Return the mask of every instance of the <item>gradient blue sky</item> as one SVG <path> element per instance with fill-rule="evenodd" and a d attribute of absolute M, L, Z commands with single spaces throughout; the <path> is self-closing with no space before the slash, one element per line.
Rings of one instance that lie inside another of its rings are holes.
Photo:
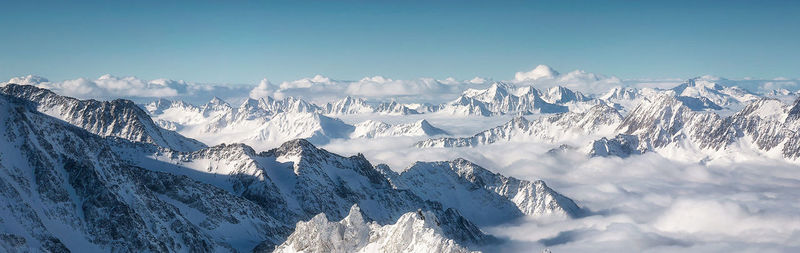
<path fill-rule="evenodd" d="M 626 78 L 684 78 L 705 74 L 736 78 L 800 77 L 800 1 L 491 1 L 419 1 L 343 1 L 241 2 L 216 1 L 202 2 L 100 1 L 96 2 L 46 1 L 4 1 L 0 18 L 0 79 L 34 73 L 56 81 L 81 77 L 95 78 L 106 73 L 121 76 L 131 75 L 146 79 L 167 78 L 199 82 L 254 83 L 265 77 L 278 82 L 321 74 L 337 79 L 354 80 L 365 76 L 380 75 L 397 79 L 424 77 L 466 79 L 479 76 L 510 80 L 516 71 L 530 70 L 538 64 L 547 64 L 563 72 L 578 69 Z"/>

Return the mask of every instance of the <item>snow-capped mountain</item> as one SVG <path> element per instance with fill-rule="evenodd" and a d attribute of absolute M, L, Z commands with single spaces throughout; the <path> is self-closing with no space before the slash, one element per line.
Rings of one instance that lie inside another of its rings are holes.
<path fill-rule="evenodd" d="M 352 138 L 367 138 L 386 137 L 409 136 L 429 136 L 444 135 L 448 134 L 444 130 L 434 127 L 426 120 L 421 120 L 411 123 L 394 125 L 390 125 L 386 123 L 372 120 L 368 120 L 363 122 L 362 122 L 355 125 L 355 129 L 350 136 Z"/>
<path fill-rule="evenodd" d="M 638 89 L 629 87 L 616 86 L 611 89 L 607 92 L 600 96 L 599 95 L 599 99 L 614 102 L 621 100 L 632 100 L 637 99 L 640 95 Z"/>
<path fill-rule="evenodd" d="M 785 103 L 790 103 L 794 101 L 797 97 L 800 97 L 800 90 L 796 91 L 789 91 L 791 90 L 781 88 L 781 89 L 770 90 L 770 91 L 764 93 L 764 97 L 766 97 L 778 99 Z"/>
<path fill-rule="evenodd" d="M 324 213 L 317 215 L 307 222 L 299 222 L 295 230 L 284 243 L 277 247 L 274 252 L 425 252 L 449 252 L 458 253 L 471 251 L 459 245 L 455 241 L 445 237 L 440 226 L 441 223 L 433 213 L 420 210 L 403 214 L 395 223 L 382 226 L 375 222 L 369 222 L 365 220 L 358 206 L 354 205 L 347 216 L 339 221 L 329 221 Z"/>
<path fill-rule="evenodd" d="M 716 152 L 733 152 L 731 148 L 738 149 L 748 145 L 741 144 L 753 143 L 755 150 L 765 155 L 794 159 L 799 156 L 794 138 L 799 123 L 790 116 L 795 104 L 787 105 L 777 99 L 761 98 L 738 87 L 727 87 L 698 77 L 669 90 L 624 88 L 618 87 L 599 97 L 600 103 L 583 112 L 566 112 L 529 121 L 523 117 L 517 117 L 505 124 L 479 133 L 471 137 L 430 139 L 416 143 L 415 147 L 463 147 L 489 144 L 497 142 L 526 142 L 563 143 L 585 147 L 586 152 L 592 156 L 618 156 L 625 157 L 650 151 L 670 149 L 670 154 L 678 154 L 685 150 L 691 150 L 691 157 L 712 155 Z M 493 89 L 496 93 L 486 92 L 491 90 L 468 90 L 465 94 L 483 98 L 502 93 L 506 90 L 496 85 Z M 629 108 L 636 105 L 623 116 L 615 108 Z M 552 93 L 559 94 L 557 86 Z M 594 140 L 587 143 L 586 136 Z M 731 111 L 740 106 L 740 111 Z"/>
<path fill-rule="evenodd" d="M 341 100 L 333 102 L 326 104 L 325 109 L 326 114 L 334 115 L 345 114 L 373 113 L 375 110 L 373 107 L 367 104 L 366 100 L 358 98 L 353 98 L 349 96 Z"/>
<path fill-rule="evenodd" d="M 604 137 L 591 143 L 588 147 L 587 153 L 591 156 L 601 156 L 599 157 L 615 156 L 624 158 L 633 155 L 644 153 L 646 150 L 639 146 L 639 140 L 636 136 L 630 135 L 620 134 L 611 139 Z"/>
<path fill-rule="evenodd" d="M 796 115 L 800 115 L 800 99 L 789 106 L 776 99 L 764 98 L 753 101 L 731 116 L 724 117 L 712 112 L 700 112 L 692 110 L 682 101 L 667 94 L 662 94 L 654 98 L 644 101 L 635 109 L 628 114 L 617 130 L 620 134 L 624 134 L 624 140 L 601 140 L 592 145 L 602 148 L 607 143 L 615 142 L 612 146 L 621 146 L 625 150 L 637 150 L 632 153 L 621 152 L 625 156 L 650 150 L 655 151 L 666 148 L 683 150 L 692 148 L 710 153 L 741 147 L 735 143 L 751 142 L 755 149 L 769 155 L 794 159 L 800 156 L 800 143 L 796 141 L 800 124 Z M 638 143 L 636 147 L 629 146 Z"/>
<path fill-rule="evenodd" d="M 680 139 L 690 138 L 700 140 L 699 145 L 703 148 L 709 147 L 717 149 L 728 143 L 732 142 L 733 133 L 728 131 L 723 127 L 717 127 L 727 124 L 719 115 L 709 112 L 697 112 L 686 106 L 684 102 L 672 96 L 665 94 L 661 94 L 656 97 L 643 102 L 635 109 L 629 113 L 620 125 L 618 129 L 620 133 L 639 136 L 640 141 L 639 145 L 645 149 L 661 148 Z"/>
<path fill-rule="evenodd" d="M 702 104 L 696 102 L 686 104 L 694 110 L 708 109 L 719 110 L 723 108 L 728 108 L 733 110 L 737 110 L 742 106 L 758 98 L 758 96 L 738 87 L 728 87 L 717 83 L 721 80 L 710 77 L 701 77 L 690 79 L 686 82 L 671 89 L 680 98 L 694 98 L 699 100 Z"/>
<path fill-rule="evenodd" d="M 347 138 L 354 128 L 338 119 L 328 117 L 317 113 L 315 107 L 301 100 L 289 98 L 279 101 L 269 99 L 247 99 L 238 107 L 233 107 L 221 99 L 215 98 L 204 105 L 196 106 L 178 101 L 158 100 L 144 106 L 162 127 L 172 129 L 184 135 L 189 136 L 213 145 L 232 142 L 245 143 L 261 149 L 272 147 L 289 140 L 299 138 L 306 138 L 316 143 L 326 143 L 332 139 L 341 138 Z"/>
<path fill-rule="evenodd" d="M 36 103 L 38 111 L 60 119 L 99 135 L 104 136 L 113 136 L 139 142 L 153 143 L 159 146 L 176 150 L 190 151 L 206 147 L 203 143 L 180 135 L 172 131 L 161 128 L 150 118 L 147 113 L 136 105 L 132 101 L 120 99 L 109 101 L 81 100 L 56 94 L 48 90 L 26 85 L 8 84 L 0 89 L 0 93 L 28 100 Z"/>
<path fill-rule="evenodd" d="M 601 100 L 623 112 L 627 112 L 637 107 L 642 100 L 652 99 L 661 95 L 666 94 L 674 97 L 692 110 L 697 111 L 716 111 L 721 112 L 725 111 L 734 112 L 740 110 L 743 106 L 759 97 L 751 92 L 735 86 L 726 86 L 722 79 L 707 76 L 690 79 L 672 88 L 664 90 L 660 89 L 644 88 L 640 89 L 629 87 L 618 86 L 611 89 L 597 98 Z"/>
<path fill-rule="evenodd" d="M 553 115 L 530 121 L 523 117 L 516 117 L 505 124 L 479 133 L 470 137 L 454 138 L 450 137 L 425 140 L 414 145 L 418 147 L 460 147 L 490 144 L 500 141 L 528 141 L 533 140 L 553 143 L 588 136 L 597 135 L 602 136 L 613 135 L 614 131 L 622 120 L 622 116 L 614 109 L 604 104 L 599 104 L 582 113 L 569 112 Z"/>
<path fill-rule="evenodd" d="M 530 86 L 518 88 L 510 84 L 495 82 L 488 88 L 483 90 L 475 89 L 469 89 L 463 92 L 461 96 L 454 100 L 445 104 L 440 105 L 438 112 L 447 114 L 460 115 L 468 115 L 487 116 L 512 113 L 530 114 L 533 113 L 553 113 L 564 112 L 568 110 L 565 106 L 549 103 L 543 99 L 539 91 Z"/>
<path fill-rule="evenodd" d="M 264 124 L 256 129 L 252 129 L 248 130 L 242 129 L 244 131 L 253 131 L 254 135 L 247 137 L 236 142 L 240 142 L 259 147 L 267 147 L 272 146 L 269 144 L 281 143 L 292 139 L 303 138 L 318 144 L 324 144 L 328 142 L 332 139 L 342 139 L 347 138 L 354 131 L 354 127 L 345 123 L 338 119 L 329 117 L 316 113 L 284 113 L 277 114 Z"/>
<path fill-rule="evenodd" d="M 2 94 L 0 101 L 3 134 L 0 164 L 3 208 L 3 233 L 24 241 L 28 247 L 55 250 L 60 248 L 135 251 L 181 251 L 187 249 L 204 249 L 210 251 L 269 251 L 288 237 L 297 222 L 322 214 L 334 220 L 354 219 L 351 206 L 360 205 L 364 223 L 371 222 L 372 239 L 365 249 L 405 249 L 409 238 L 429 239 L 430 244 L 416 244 L 412 246 L 459 250 L 493 241 L 460 212 L 480 209 L 462 204 L 451 208 L 428 195 L 424 197 L 395 185 L 416 171 L 389 180 L 385 166 L 373 167 L 362 155 L 343 157 L 318 148 L 303 139 L 287 142 L 274 150 L 258 153 L 244 144 L 220 145 L 191 152 L 172 150 L 144 142 L 133 142 L 120 138 L 99 136 L 38 112 L 31 102 Z M 530 214 L 535 215 L 558 211 L 565 198 L 538 182 L 526 183 L 471 167 L 467 161 L 456 160 L 459 176 L 473 185 L 490 190 L 459 195 L 465 203 L 478 203 L 491 189 L 498 199 L 513 199 L 513 203 L 544 203 L 524 205 L 542 209 Z M 439 180 L 431 178 L 429 183 L 409 180 L 421 188 L 437 189 Z M 512 219 L 499 211 L 492 217 Z M 414 234 L 397 233 L 414 229 Z"/>
<path fill-rule="evenodd" d="M 399 174 L 389 170 L 382 170 L 396 187 L 412 192 L 426 200 L 440 202 L 447 208 L 453 208 L 458 210 L 466 217 L 479 225 L 487 225 L 496 224 L 508 221 L 510 217 L 519 217 L 525 215 L 535 217 L 551 216 L 574 217 L 580 215 L 580 209 L 572 200 L 557 193 L 551 189 L 542 181 L 531 182 L 501 175 L 487 170 L 464 159 L 457 159 L 449 162 L 417 162 Z"/>
<path fill-rule="evenodd" d="M 260 206 L 212 186 L 169 173 L 158 172 L 131 165 L 124 157 L 159 148 L 149 143 L 134 142 L 114 137 L 104 138 L 55 118 L 39 113 L 32 102 L 0 94 L 0 115 L 2 136 L 0 142 L 0 227 L 4 240 L 0 243 L 7 247 L 8 238 L 15 242 L 13 246 L 22 251 L 62 252 L 75 251 L 156 251 L 165 252 L 189 251 L 224 252 L 251 249 L 256 243 L 278 244 L 287 236 L 290 227 L 274 218 Z"/>
<path fill-rule="evenodd" d="M 431 211 L 435 214 L 446 236 L 462 244 L 469 245 L 487 243 L 490 239 L 466 218 L 462 217 L 459 209 L 450 209 L 437 202 L 421 198 L 410 191 L 396 188 L 382 172 L 375 168 L 361 155 L 350 157 L 342 157 L 315 147 L 309 142 L 301 139 L 285 143 L 279 148 L 258 154 L 246 145 L 221 145 L 190 153 L 170 152 L 154 156 L 157 162 L 147 159 L 139 159 L 137 165 L 165 171 L 172 171 L 218 187 L 255 202 L 271 212 L 282 214 L 275 218 L 292 222 L 308 219 L 319 213 L 325 213 L 326 217 L 336 220 L 344 218 L 353 204 L 358 204 L 367 219 L 389 225 L 405 213 L 420 209 Z"/>
<path fill-rule="evenodd" d="M 247 99 L 237 108 L 218 98 L 214 98 L 203 106 L 195 106 L 181 101 L 157 100 L 144 106 L 160 126 L 213 145 L 224 143 L 244 143 L 259 149 L 269 149 L 291 139 L 303 138 L 317 144 L 325 144 L 334 139 L 361 138 L 371 138 L 393 136 L 431 136 L 447 134 L 444 131 L 433 126 L 425 120 L 391 126 L 382 122 L 368 121 L 360 123 L 355 126 L 347 124 L 339 119 L 323 115 L 316 109 L 309 113 L 304 109 L 290 109 L 294 108 L 317 108 L 313 106 L 290 107 L 284 101 L 293 101 L 294 104 L 303 105 L 302 100 L 291 100 L 275 101 L 268 97 L 264 99 Z M 397 112 L 393 109 L 382 112 L 366 104 L 364 100 L 349 97 L 336 103 L 328 104 L 325 109 L 335 114 L 377 113 L 390 114 Z M 392 101 L 392 106 L 411 110 Z M 399 115 L 410 114 L 399 109 Z"/>
<path fill-rule="evenodd" d="M 409 105 L 397 103 L 395 100 L 390 102 L 382 102 L 375 106 L 374 111 L 377 113 L 387 115 L 407 115 L 420 114 L 421 112 L 417 109 L 413 109 L 409 107 Z M 422 106 L 422 112 L 431 112 L 431 108 Z"/>
<path fill-rule="evenodd" d="M 373 105 L 368 103 L 365 99 L 359 98 L 353 98 L 349 96 L 346 98 L 326 104 L 322 113 L 335 116 L 336 115 L 358 114 L 375 113 L 386 115 L 404 115 L 419 114 L 419 112 L 395 101 L 378 103 Z"/>
<path fill-rule="evenodd" d="M 542 95 L 542 99 L 549 103 L 554 104 L 563 104 L 571 102 L 581 102 L 590 100 L 591 98 L 586 96 L 580 92 L 576 92 L 562 86 L 555 86 L 545 90 Z"/>

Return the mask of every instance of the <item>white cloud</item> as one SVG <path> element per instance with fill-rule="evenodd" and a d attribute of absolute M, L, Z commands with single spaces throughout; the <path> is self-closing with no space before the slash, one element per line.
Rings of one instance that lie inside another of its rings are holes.
<path fill-rule="evenodd" d="M 118 77 L 106 74 L 96 79 L 79 78 L 61 81 L 50 81 L 45 78 L 34 76 L 28 76 L 12 78 L 3 84 L 12 83 L 32 85 L 51 90 L 59 94 L 84 99 L 108 99 L 125 98 L 140 102 L 151 100 L 155 98 L 177 98 L 192 103 L 203 103 L 214 96 L 238 99 L 246 95 L 251 88 L 232 85 L 198 84 L 177 80 L 163 79 L 145 80 L 134 77 Z"/>
<path fill-rule="evenodd" d="M 790 238 L 794 232 L 800 231 L 800 216 L 786 217 L 772 216 L 751 211 L 741 204 L 731 201 L 725 201 L 702 199 L 681 199 L 672 204 L 668 210 L 655 221 L 654 225 L 657 229 L 678 234 L 697 234 L 701 236 L 724 236 L 737 237 L 741 240 L 756 242 L 780 242 Z"/>
<path fill-rule="evenodd" d="M 6 82 L 2 82 L 1 81 L 0 86 L 4 86 L 5 84 L 12 83 L 24 85 L 36 85 L 42 83 L 49 82 L 49 80 L 43 77 L 32 75 L 28 75 L 26 76 L 18 77 L 14 77 L 9 80 Z"/>
<path fill-rule="evenodd" d="M 750 161 L 712 161 L 705 164 L 671 160 L 655 153 L 626 158 L 590 158 L 576 150 L 560 155 L 547 154 L 547 150 L 558 145 L 522 141 L 467 148 L 442 148 L 420 149 L 412 148 L 413 139 L 396 138 L 389 141 L 377 139 L 341 141 L 328 144 L 324 148 L 346 155 L 362 152 L 373 164 L 386 163 L 399 172 L 414 161 L 450 160 L 460 156 L 501 174 L 530 180 L 543 179 L 557 191 L 575 200 L 579 205 L 592 211 L 593 215 L 579 219 L 565 220 L 544 220 L 528 219 L 483 230 L 508 240 L 490 251 L 523 252 L 539 252 L 547 247 L 554 252 L 699 252 L 782 251 L 800 246 L 800 194 L 796 190 L 800 183 L 795 164 L 752 156 Z M 470 135 L 483 129 L 502 124 L 504 119 L 483 119 L 479 123 L 472 119 L 442 118 L 427 118 L 434 125 L 448 131 L 470 128 L 474 131 L 457 131 L 458 135 Z M 402 117 L 393 121 L 418 119 Z"/>
<path fill-rule="evenodd" d="M 249 93 L 249 97 L 252 98 L 261 98 L 269 96 L 274 96 L 274 93 L 277 87 L 271 83 L 268 79 L 265 78 L 260 81 L 258 85 L 252 89 Z"/>
<path fill-rule="evenodd" d="M 515 75 L 514 81 L 517 82 L 529 81 L 533 81 L 541 79 L 553 79 L 557 77 L 559 73 L 550 67 L 546 65 L 539 65 L 532 70 L 527 72 L 516 72 Z"/>
<path fill-rule="evenodd" d="M 777 80 L 775 81 L 766 81 L 761 84 L 759 88 L 760 93 L 761 92 L 767 92 L 775 90 L 779 90 L 783 89 L 791 91 L 798 91 L 799 88 L 800 90 L 800 85 L 798 85 L 798 82 L 789 80 Z"/>
<path fill-rule="evenodd" d="M 91 80 L 84 78 L 54 82 L 45 81 L 39 82 L 27 82 L 27 84 L 32 84 L 55 91 L 59 94 L 83 98 L 88 97 L 111 97 L 115 96 L 122 97 L 168 97 L 180 95 L 179 90 L 185 91 L 187 84 L 182 81 L 176 81 L 161 79 L 150 81 L 143 80 L 133 77 L 117 77 L 109 75 L 103 75 L 97 79 Z"/>
<path fill-rule="evenodd" d="M 475 78 L 471 79 L 468 81 L 467 82 L 474 84 L 483 84 L 488 82 L 490 81 L 486 79 L 481 77 L 473 77 Z"/>
<path fill-rule="evenodd" d="M 581 70 L 575 70 L 565 74 L 561 74 L 557 71 L 546 65 L 539 65 L 534 69 L 527 72 L 517 72 L 512 82 L 522 85 L 531 85 L 540 89 L 544 89 L 556 86 L 563 86 L 570 89 L 590 94 L 600 94 L 607 91 L 613 87 L 626 85 L 622 80 L 614 76 L 610 77 Z"/>
<path fill-rule="evenodd" d="M 429 78 L 422 78 L 410 80 L 398 80 L 380 76 L 365 77 L 357 81 L 336 80 L 319 75 L 309 78 L 304 78 L 293 81 L 284 82 L 277 86 L 269 84 L 259 83 L 250 93 L 250 97 L 272 96 L 278 98 L 290 96 L 303 98 L 316 103 L 322 103 L 348 96 L 362 97 L 374 100 L 393 100 L 415 102 L 421 102 L 440 103 L 454 98 L 467 88 L 488 86 L 486 79 L 475 79 L 467 81 L 461 81 L 451 78 L 440 80 Z"/>

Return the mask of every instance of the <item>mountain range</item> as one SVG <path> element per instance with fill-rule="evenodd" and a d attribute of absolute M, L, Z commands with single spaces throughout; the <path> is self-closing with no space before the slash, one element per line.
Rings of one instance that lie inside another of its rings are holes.
<path fill-rule="evenodd" d="M 759 95 L 706 78 L 695 78 L 670 89 L 617 87 L 595 97 L 558 86 L 542 90 L 495 81 L 486 89 L 468 89 L 452 101 L 438 105 L 375 102 L 349 97 L 320 106 L 294 97 L 246 99 L 236 107 L 217 97 L 202 105 L 163 99 L 140 105 L 125 99 L 106 101 L 72 99 L 32 85 L 5 84 L 0 89 L 0 247 L 6 251 L 85 252 L 107 251 L 212 252 L 344 252 L 407 251 L 470 252 L 501 242 L 483 229 L 524 219 L 570 219 L 583 217 L 588 211 L 541 180 L 524 180 L 503 175 L 461 158 L 444 161 L 418 161 L 403 169 L 373 163 L 361 153 L 346 157 L 329 151 L 323 146 L 333 140 L 415 138 L 414 148 L 466 148 L 512 142 L 552 145 L 554 153 L 571 150 L 590 156 L 625 158 L 651 152 L 700 160 L 736 154 L 745 149 L 770 157 L 794 161 L 800 157 L 800 101 L 790 92 Z M 427 118 L 473 120 L 507 115 L 510 121 L 462 138 L 432 124 Z M 363 120 L 352 124 L 338 118 Z"/>
<path fill-rule="evenodd" d="M 88 106 L 80 115 L 92 115 L 113 111 L 107 120 L 61 120 L 66 114 L 52 114 L 54 108 L 71 108 L 89 104 L 109 102 L 85 101 L 59 96 L 31 86 L 7 85 L 0 96 L 3 134 L 0 167 L 2 241 L 0 246 L 7 249 L 38 249 L 42 251 L 215 251 L 269 251 L 296 246 L 297 233 L 308 236 L 304 231 L 319 231 L 336 221 L 360 236 L 361 240 L 352 242 L 362 249 L 400 249 L 409 245 L 398 233 L 406 236 L 426 238 L 413 245 L 417 249 L 451 249 L 457 252 L 498 241 L 480 230 L 479 225 L 507 222 L 523 216 L 542 217 L 546 216 L 573 217 L 580 215 L 581 209 L 571 200 L 556 192 L 540 181 L 531 182 L 495 174 L 463 159 L 447 162 L 417 163 L 400 174 L 383 165 L 374 166 L 362 155 L 345 157 L 328 152 L 303 139 L 291 140 L 274 149 L 258 152 L 244 144 L 224 144 L 208 147 L 200 145 L 191 148 L 158 141 L 125 131 L 100 131 L 96 129 L 135 129 L 145 122 L 154 122 L 141 109 L 109 110 L 103 106 Z M 478 203 L 497 203 L 501 209 L 475 213 Z M 224 107 L 224 103 L 210 103 L 202 109 Z M 459 195 L 458 203 L 442 194 L 455 194 Z M 159 131 L 181 136 L 152 124 Z M 118 105 L 131 105 L 131 101 L 119 100 Z M 198 142 L 182 137 L 187 144 Z"/>

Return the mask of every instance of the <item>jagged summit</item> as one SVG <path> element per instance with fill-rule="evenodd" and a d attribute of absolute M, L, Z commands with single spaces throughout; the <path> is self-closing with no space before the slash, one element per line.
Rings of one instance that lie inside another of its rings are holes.
<path fill-rule="evenodd" d="M 1 93 L 25 99 L 36 103 L 39 111 L 58 118 L 96 134 L 103 136 L 114 136 L 138 142 L 152 143 L 161 147 L 184 151 L 196 150 L 206 146 L 195 140 L 184 137 L 174 132 L 159 127 L 144 110 L 130 100 L 116 99 L 112 101 L 80 100 L 71 97 L 61 96 L 49 90 L 27 85 L 10 84 L 0 88 Z"/>
<path fill-rule="evenodd" d="M 555 104 L 545 101 L 539 91 L 530 86 L 520 87 L 500 82 L 496 82 L 486 89 L 468 89 L 461 94 L 458 98 L 450 102 L 440 105 L 438 112 L 447 114 L 487 116 L 498 115 L 513 113 L 531 114 L 536 113 L 556 113 L 569 111 L 567 107 L 559 104 Z"/>
<path fill-rule="evenodd" d="M 273 151 L 276 155 L 297 155 L 308 154 L 319 151 L 323 150 L 316 147 L 312 143 L 305 139 L 295 139 L 282 143 L 278 148 Z"/>
<path fill-rule="evenodd" d="M 799 119 L 800 119 L 800 97 L 798 97 L 794 102 L 788 112 L 787 121 L 795 121 Z"/>
<path fill-rule="evenodd" d="M 319 214 L 308 221 L 298 223 L 296 230 L 284 243 L 278 246 L 275 252 L 294 252 L 298 251 L 319 252 L 459 252 L 471 252 L 451 239 L 447 239 L 444 235 L 442 224 L 434 213 L 420 210 L 409 212 L 401 216 L 395 223 L 382 226 L 375 223 L 369 223 L 364 220 L 358 206 L 354 204 L 347 217 L 337 222 L 331 221 L 323 214 Z"/>
<path fill-rule="evenodd" d="M 565 87 L 561 86 L 555 86 L 547 89 L 543 94 L 543 99 L 549 103 L 558 104 L 562 104 L 572 102 L 580 102 L 589 100 L 589 98 L 581 93 L 573 91 Z"/>
<path fill-rule="evenodd" d="M 493 224 L 506 221 L 511 217 L 519 217 L 525 215 L 536 217 L 551 216 L 574 217 L 580 215 L 580 208 L 571 200 L 557 193 L 548 187 L 541 181 L 532 182 L 504 176 L 490 171 L 464 159 L 459 158 L 452 161 L 444 162 L 417 162 L 391 180 L 399 188 L 411 191 L 425 199 L 440 202 L 446 207 L 458 210 L 467 218 L 479 224 Z M 469 208 L 474 205 L 484 206 L 480 209 Z"/>

